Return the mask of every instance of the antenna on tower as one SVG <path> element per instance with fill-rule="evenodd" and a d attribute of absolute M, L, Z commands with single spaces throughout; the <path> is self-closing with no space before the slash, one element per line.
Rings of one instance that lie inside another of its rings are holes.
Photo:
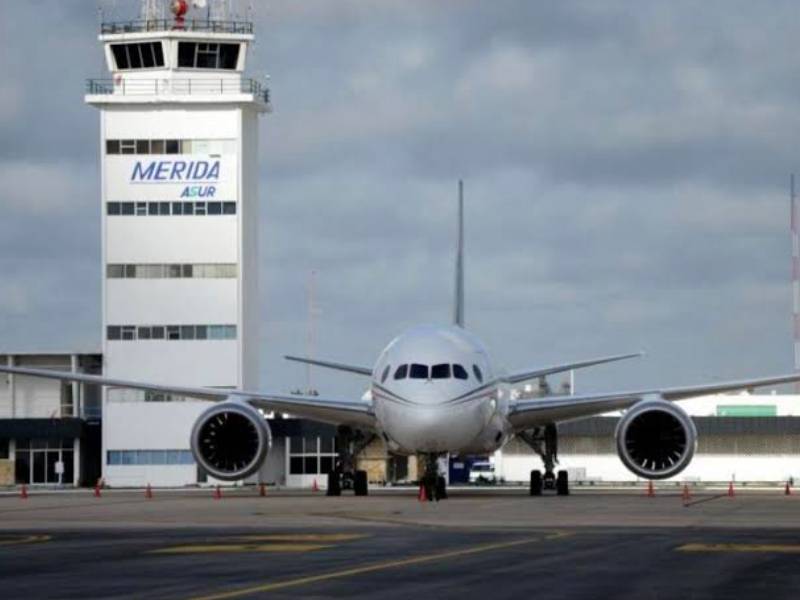
<path fill-rule="evenodd" d="M 164 5 L 161 0 L 142 0 L 141 4 L 140 15 L 141 21 L 150 22 L 161 20 L 165 18 Z"/>
<path fill-rule="evenodd" d="M 792 242 L 792 282 L 793 304 L 793 313 L 792 324 L 793 328 L 794 360 L 795 371 L 800 372 L 800 230 L 800 222 L 798 222 L 798 214 L 797 199 L 795 189 L 795 177 L 793 172 L 790 177 L 790 223 Z M 796 393 L 800 393 L 800 382 L 796 382 L 794 387 Z"/>
<path fill-rule="evenodd" d="M 316 333 L 315 326 L 315 319 L 317 312 L 315 304 L 316 270 L 310 270 L 307 293 L 308 309 L 307 351 L 307 359 L 313 359 L 315 352 Z M 316 395 L 315 391 L 313 387 L 311 373 L 312 365 L 307 362 L 306 369 L 306 391 L 307 395 Z"/>

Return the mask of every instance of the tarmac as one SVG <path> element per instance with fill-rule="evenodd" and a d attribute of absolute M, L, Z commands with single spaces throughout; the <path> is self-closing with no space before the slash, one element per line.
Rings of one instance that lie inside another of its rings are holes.
<path fill-rule="evenodd" d="M 268 490 L 264 498 L 252 488 L 224 492 L 217 500 L 210 489 L 190 492 L 155 490 L 149 500 L 142 490 L 104 491 L 96 498 L 90 489 L 69 493 L 31 493 L 26 500 L 13 493 L 0 497 L 0 598 L 332 598 L 357 596 L 383 598 L 558 598 L 798 598 L 800 587 L 800 495 L 784 495 L 783 490 L 739 491 L 729 498 L 725 490 L 703 490 L 683 499 L 678 489 L 660 490 L 648 498 L 643 490 L 616 491 L 576 490 L 569 497 L 530 497 L 524 490 L 474 489 L 452 490 L 449 501 L 418 502 L 415 490 L 371 490 L 370 497 L 324 497 L 324 493 Z"/>

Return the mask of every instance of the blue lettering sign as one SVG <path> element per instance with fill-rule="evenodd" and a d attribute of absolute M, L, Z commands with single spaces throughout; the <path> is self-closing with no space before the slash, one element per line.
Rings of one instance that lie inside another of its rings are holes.
<path fill-rule="evenodd" d="M 146 164 L 139 160 L 134 164 L 131 177 L 131 181 L 143 182 L 148 181 L 182 182 L 215 182 L 219 180 L 220 172 L 220 161 L 179 161 L 164 160 L 160 161 L 151 161 Z"/>

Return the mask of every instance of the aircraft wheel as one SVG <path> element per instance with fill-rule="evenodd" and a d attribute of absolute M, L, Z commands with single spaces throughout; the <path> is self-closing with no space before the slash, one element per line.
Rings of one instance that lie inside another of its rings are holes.
<path fill-rule="evenodd" d="M 333 470 L 328 472 L 327 480 L 328 482 L 326 494 L 328 496 L 341 496 L 341 491 L 340 474 L 338 470 Z"/>
<path fill-rule="evenodd" d="M 355 472 L 354 483 L 353 487 L 354 489 L 354 494 L 357 496 L 368 496 L 368 483 L 367 472 L 363 470 L 359 470 Z"/>
<path fill-rule="evenodd" d="M 543 487 L 542 476 L 541 471 L 537 470 L 532 470 L 530 474 L 530 496 L 541 496 Z"/>
<path fill-rule="evenodd" d="M 557 472 L 556 490 L 558 495 L 563 496 L 569 495 L 569 489 L 568 472 L 565 470 L 561 470 Z"/>

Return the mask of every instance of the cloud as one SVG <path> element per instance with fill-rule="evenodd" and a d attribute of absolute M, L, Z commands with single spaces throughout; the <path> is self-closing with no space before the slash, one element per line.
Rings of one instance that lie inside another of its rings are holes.
<path fill-rule="evenodd" d="M 510 3 L 393 1 L 377 3 L 280 0 L 256 7 L 257 43 L 248 58 L 253 75 L 270 73 L 275 112 L 261 119 L 261 261 L 264 385 L 273 389 L 293 389 L 304 377 L 304 370 L 285 365 L 280 354 L 305 350 L 305 287 L 310 269 L 318 270 L 317 354 L 367 365 L 391 336 L 420 321 L 447 321 L 450 313 L 456 180 L 467 181 L 467 323 L 483 336 L 498 360 L 513 368 L 645 347 L 649 357 L 632 365 L 602 367 L 579 374 L 579 389 L 690 382 L 791 369 L 787 179 L 795 165 L 800 83 L 794 75 L 794 2 L 777 1 L 767 10 L 748 2 L 630 2 Z M 35 346 L 87 346 L 99 340 L 99 249 L 98 112 L 83 104 L 84 78 L 105 76 L 94 11 L 64 3 L 0 3 L 0 174 L 0 282 L 0 324 L 3 340 Z M 319 388 L 330 394 L 360 394 L 363 381 L 314 371 Z M 131 1 L 106 18 L 132 17 L 137 5 Z M 34 22 L 49 35 L 45 40 L 14 24 Z"/>

